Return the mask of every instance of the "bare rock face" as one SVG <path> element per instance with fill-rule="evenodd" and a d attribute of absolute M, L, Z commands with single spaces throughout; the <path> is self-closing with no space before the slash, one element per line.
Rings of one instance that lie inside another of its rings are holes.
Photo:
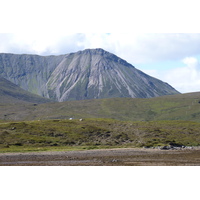
<path fill-rule="evenodd" d="M 100 98 L 125 97 L 140 98 L 147 98 L 165 95 L 175 94 L 179 93 L 168 84 L 147 75 L 117 56 L 101 49 L 89 49 L 60 56 L 45 56 L 47 57 L 31 55 L 0 54 L 0 75 L 27 90 L 36 94 L 59 101 L 76 100 Z"/>
<path fill-rule="evenodd" d="M 1 76 L 15 84 L 28 91 L 35 94 L 45 97 L 44 93 L 46 92 L 46 83 L 48 80 L 52 72 L 57 66 L 60 63 L 64 56 L 49 56 L 27 55 L 3 54 L 0 54 L 0 76 Z"/>

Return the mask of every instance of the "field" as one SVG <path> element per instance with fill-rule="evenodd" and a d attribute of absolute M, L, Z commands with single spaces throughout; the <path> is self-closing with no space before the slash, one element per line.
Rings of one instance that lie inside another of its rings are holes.
<path fill-rule="evenodd" d="M 70 101 L 61 103 L 53 102 L 40 104 L 27 102 L 26 103 L 18 102 L 0 103 L 0 150 L 1 156 L 11 153 L 26 153 L 31 152 L 34 156 L 33 152 L 37 153 L 46 152 L 59 152 L 59 156 L 62 161 L 62 153 L 67 153 L 78 151 L 81 157 L 81 153 L 88 150 L 99 151 L 106 148 L 106 155 L 100 153 L 105 159 L 95 163 L 93 155 L 90 159 L 87 155 L 84 159 L 89 159 L 89 163 L 81 163 L 81 165 L 156 165 L 156 163 L 162 165 L 188 165 L 200 165 L 198 156 L 200 143 L 200 93 L 192 93 L 190 94 L 184 94 L 145 99 L 118 98 L 77 101 Z M 194 147 L 198 149 L 192 150 L 186 149 L 165 151 L 158 149 L 166 146 L 185 147 Z M 129 148 L 134 149 L 130 157 L 125 152 L 119 153 L 109 149 L 122 149 Z M 74 164 L 71 160 L 71 165 L 78 165 L 78 159 Z M 148 161 L 147 157 L 152 158 L 152 162 Z M 140 149 L 139 154 L 137 154 L 136 148 Z M 49 156 L 47 160 L 54 162 Z M 112 156 L 110 152 L 117 154 Z M 42 160 L 38 160 L 40 163 L 42 166 Z M 163 159 L 170 161 L 166 163 Z M 99 154 L 95 154 L 97 159 Z M 117 157 L 118 154 L 124 156 Z M 170 162 L 174 160 L 178 162 Z M 14 160 L 18 157 L 13 157 Z"/>
<path fill-rule="evenodd" d="M 120 148 L 129 147 L 133 148 L 140 147 L 152 148 L 153 147 L 173 145 L 178 146 L 200 146 L 200 123 L 189 121 L 153 121 L 147 122 L 123 121 L 108 119 L 84 119 L 83 121 L 75 120 L 66 120 L 47 120 L 15 122 L 4 122 L 0 123 L 0 152 L 25 152 L 32 151 L 63 150 L 75 150 L 113 148 Z"/>
<path fill-rule="evenodd" d="M 0 120 L 15 121 L 31 120 L 62 119 L 67 119 L 72 118 L 76 119 L 83 118 L 107 118 L 120 120 L 125 121 L 149 121 L 172 120 L 187 120 L 200 122 L 200 93 L 196 93 L 182 94 L 158 97 L 154 98 L 146 99 L 122 98 L 100 99 L 87 100 L 75 101 L 69 101 L 60 103 L 56 102 L 39 104 L 33 103 L 0 103 Z"/>

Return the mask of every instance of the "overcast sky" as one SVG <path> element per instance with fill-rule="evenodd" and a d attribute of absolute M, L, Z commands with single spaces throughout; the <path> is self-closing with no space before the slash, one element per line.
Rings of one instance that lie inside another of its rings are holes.
<path fill-rule="evenodd" d="M 150 75 L 168 83 L 182 93 L 200 91 L 200 34 L 198 1 L 194 0 L 190 0 L 188 4 L 184 1 L 171 0 L 163 1 L 154 0 L 150 1 L 144 0 L 140 0 L 139 3 L 131 0 L 116 1 L 112 0 L 102 0 L 97 2 L 93 0 L 75 0 L 71 1 L 63 0 L 50 1 L 42 0 L 17 0 L 3 0 L 0 15 L 0 52 L 24 54 L 54 55 L 65 54 L 89 48 L 102 48 L 124 59 L 139 69 Z"/>

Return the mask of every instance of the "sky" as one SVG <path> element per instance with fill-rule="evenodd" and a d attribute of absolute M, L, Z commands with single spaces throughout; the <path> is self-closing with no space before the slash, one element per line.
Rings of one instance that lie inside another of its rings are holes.
<path fill-rule="evenodd" d="M 29 54 L 48 55 L 56 55 L 65 54 L 91 48 L 102 48 L 105 50 L 115 54 L 130 63 L 138 69 L 152 76 L 170 84 L 176 89 L 182 93 L 193 92 L 200 91 L 200 33 L 61 33 L 4 33 L 0 33 L 0 52 L 3 53 Z"/>

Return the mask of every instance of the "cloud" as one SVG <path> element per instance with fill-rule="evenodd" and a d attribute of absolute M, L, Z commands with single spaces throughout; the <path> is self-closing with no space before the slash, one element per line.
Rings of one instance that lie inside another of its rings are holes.
<path fill-rule="evenodd" d="M 187 57 L 182 60 L 183 66 L 184 67 L 180 67 L 163 71 L 155 70 L 146 70 L 145 72 L 166 82 L 173 86 L 174 88 L 183 93 L 194 92 L 200 91 L 200 64 L 197 58 L 193 57 Z"/>
<path fill-rule="evenodd" d="M 135 65 L 142 63 L 150 63 L 169 60 L 179 60 L 185 57 L 194 56 L 200 53 L 200 34 L 194 33 L 190 34 L 184 33 L 179 34 L 169 33 L 164 34 L 162 33 L 158 34 L 152 33 L 148 34 L 136 33 L 112 33 L 108 34 L 104 33 L 65 33 L 39 32 L 37 33 L 27 33 L 5 34 L 0 34 L 0 40 L 1 44 L 0 51 L 3 52 L 3 51 L 17 53 L 35 53 L 43 55 L 52 54 L 63 54 L 68 53 L 71 51 L 76 51 L 85 49 L 90 48 L 103 48 L 106 50 L 116 54 L 122 58 Z"/>
<path fill-rule="evenodd" d="M 166 34 L 156 34 L 150 33 L 152 34 L 124 34 L 110 35 L 114 41 L 118 41 L 117 46 L 115 49 L 116 53 L 128 59 L 128 61 L 134 64 L 146 63 L 150 63 L 169 60 L 179 60 L 185 57 L 189 56 L 193 56 L 199 54 L 200 50 L 200 34 L 174 34 L 170 33 Z"/>
<path fill-rule="evenodd" d="M 152 33 L 112 33 L 108 34 L 104 33 L 87 33 L 82 35 L 82 40 L 79 42 L 84 49 L 89 48 L 103 48 L 108 51 L 112 52 L 131 63 L 135 65 L 142 63 L 150 63 L 163 61 L 170 60 L 179 60 L 189 56 L 195 56 L 199 54 L 200 50 L 200 34 L 194 33 L 189 34 L 187 33 L 181 33 L 177 34 L 173 33 L 158 33 L 160 34 Z"/>
<path fill-rule="evenodd" d="M 0 36 L 1 47 L 0 48 L 0 52 L 13 53 L 17 53 L 21 54 L 25 53 L 32 54 L 46 55 L 55 54 L 55 55 L 60 54 L 64 54 L 79 50 L 84 48 L 81 46 L 81 42 L 84 38 L 84 35 L 82 34 L 67 33 L 63 34 L 53 33 L 17 33 L 13 34 L 13 33 L 8 34 L 4 33 L 1 33 Z"/>

